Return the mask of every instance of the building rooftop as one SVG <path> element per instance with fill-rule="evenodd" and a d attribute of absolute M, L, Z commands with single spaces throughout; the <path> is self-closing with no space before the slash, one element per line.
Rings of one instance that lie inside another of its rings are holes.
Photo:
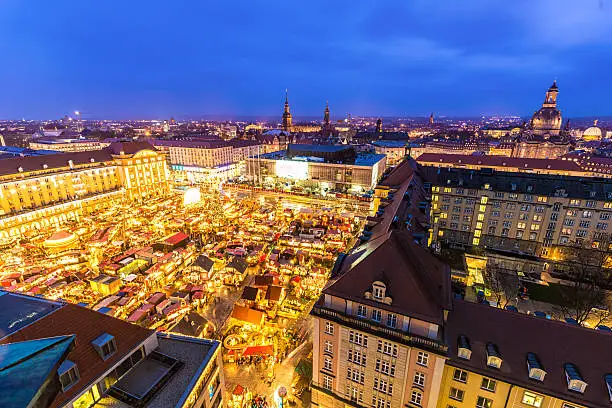
<path fill-rule="evenodd" d="M 0 161 L 0 176 L 38 171 L 42 171 L 47 169 L 64 168 L 69 168 L 71 160 L 73 166 L 104 162 L 112 162 L 112 156 L 108 150 L 94 150 L 92 151 L 78 152 L 58 153 L 39 156 L 19 157 L 5 159 Z"/>
<path fill-rule="evenodd" d="M 53 390 L 55 382 L 53 380 L 58 369 L 73 346 L 75 336 L 59 336 L 55 337 L 0 345 L 0 406 L 7 407 L 17 407 L 46 406 L 59 387 Z"/>
<path fill-rule="evenodd" d="M 515 172 L 492 172 L 487 169 L 476 170 L 451 168 L 440 168 L 432 166 L 421 166 L 420 172 L 423 176 L 424 180 L 438 186 L 459 187 L 470 189 L 482 189 L 486 187 L 493 191 L 550 196 L 560 196 L 579 199 L 596 200 L 612 200 L 612 184 L 605 178 L 571 176 L 548 174 L 542 174 Z"/>
<path fill-rule="evenodd" d="M 558 321 L 538 318 L 528 315 L 455 299 L 445 327 L 449 349 L 449 364 L 470 370 L 486 376 L 504 381 L 578 404 L 593 407 L 610 407 L 610 398 L 604 377 L 612 371 L 612 362 L 610 351 L 612 344 L 612 334 L 605 332 L 581 327 Z M 583 394 L 569 390 L 564 365 L 569 363 L 576 367 L 588 385 Z M 500 369 L 487 366 L 487 345 L 494 345 L 502 361 Z M 546 372 L 543 382 L 529 378 L 528 358 L 542 369 Z M 469 360 L 458 357 L 458 344 L 461 336 L 466 336 L 461 344 L 468 344 L 472 352 Z"/>
<path fill-rule="evenodd" d="M 435 163 L 453 164 L 459 167 L 464 166 L 499 167 L 511 169 L 538 170 L 537 169 L 552 171 L 582 172 L 582 168 L 576 163 L 572 161 L 557 159 L 516 158 L 512 157 L 496 156 L 484 156 L 452 154 L 424 153 L 416 159 L 420 163 L 425 163 L 433 165 Z"/>
<path fill-rule="evenodd" d="M 400 314 L 439 324 L 443 322 L 443 309 L 451 309 L 450 271 L 448 266 L 434 257 L 430 252 L 414 243 L 406 231 L 393 230 L 354 249 L 344 260 L 340 268 L 339 277 L 329 283 L 322 293 L 367 304 Z M 384 282 L 387 288 L 387 296 L 392 297 L 392 304 L 387 304 L 366 299 L 365 293 L 371 291 L 371 286 L 374 281 Z M 410 296 L 405 295 L 409 290 Z"/>
<path fill-rule="evenodd" d="M 54 313 L 46 313 L 31 319 L 27 325 L 23 325 L 9 335 L 0 340 L 0 344 L 24 341 L 56 336 L 75 335 L 75 349 L 68 354 L 68 358 L 78 366 L 80 378 L 71 388 L 57 395 L 51 406 L 56 407 L 62 406 L 106 371 L 139 346 L 155 332 L 85 308 L 71 304 L 56 306 Z M 113 336 L 116 343 L 117 351 L 104 361 L 91 343 L 105 333 Z M 55 305 L 56 303 L 40 299 L 40 301 Z M 0 301 L 7 296 L 0 296 Z M 5 311 L 4 307 L 0 306 L 0 310 Z M 37 299 L 23 296 L 28 299 Z"/>
<path fill-rule="evenodd" d="M 285 151 L 278 151 L 276 152 L 270 152 L 254 157 L 257 158 L 272 160 L 288 160 L 309 162 L 325 164 L 318 157 L 302 156 L 298 158 L 289 159 Z M 361 153 L 356 156 L 354 163 L 350 163 L 350 165 L 361 166 L 373 166 L 387 157 L 383 154 Z"/>
<path fill-rule="evenodd" d="M 62 307 L 62 303 L 49 301 L 42 299 L 8 292 L 0 291 L 0 339 L 4 338 L 25 327 Z"/>

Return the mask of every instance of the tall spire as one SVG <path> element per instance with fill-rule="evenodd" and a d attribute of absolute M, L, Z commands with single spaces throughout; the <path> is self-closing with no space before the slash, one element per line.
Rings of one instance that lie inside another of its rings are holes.
<path fill-rule="evenodd" d="M 327 127 L 330 125 L 330 113 L 329 108 L 328 101 L 326 101 L 326 106 L 324 112 L 324 126 Z"/>
<path fill-rule="evenodd" d="M 282 117 L 282 124 L 283 130 L 287 131 L 291 131 L 292 125 L 292 116 L 290 112 L 290 109 L 288 99 L 288 91 L 286 88 L 285 96 L 284 111 Z"/>

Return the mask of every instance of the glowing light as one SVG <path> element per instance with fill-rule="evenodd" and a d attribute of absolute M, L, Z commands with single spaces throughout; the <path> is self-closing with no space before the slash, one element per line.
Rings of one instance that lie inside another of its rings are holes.
<path fill-rule="evenodd" d="M 308 162 L 301 162 L 286 160 L 280 160 L 276 162 L 276 177 L 287 178 L 297 180 L 304 180 L 308 178 Z"/>
<path fill-rule="evenodd" d="M 201 194 L 199 188 L 195 187 L 187 190 L 184 195 L 183 201 L 183 205 L 186 206 L 199 203 L 201 200 Z"/>

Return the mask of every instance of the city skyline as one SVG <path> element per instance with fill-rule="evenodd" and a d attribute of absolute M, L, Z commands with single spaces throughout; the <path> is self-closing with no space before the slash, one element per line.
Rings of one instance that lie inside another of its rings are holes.
<path fill-rule="evenodd" d="M 12 1 L 6 2 L 0 21 L 0 35 L 11 40 L 0 44 L 0 52 L 10 63 L 0 66 L 1 119 L 35 119 L 59 117 L 78 109 L 84 118 L 143 118 L 186 117 L 277 116 L 281 110 L 286 87 L 295 117 L 320 116 L 328 99 L 332 117 L 342 117 L 346 114 L 382 116 L 426 116 L 432 111 L 443 116 L 474 116 L 496 114 L 528 116 L 544 89 L 557 78 L 561 92 L 559 106 L 567 117 L 606 116 L 612 112 L 602 99 L 612 85 L 600 79 L 609 56 L 604 52 L 612 36 L 606 22 L 612 12 L 605 1 L 588 1 L 579 3 L 543 1 L 533 5 L 523 2 L 511 6 L 474 1 L 459 8 L 444 0 L 433 5 L 419 0 L 410 5 L 369 3 L 324 5 L 311 3 L 305 11 L 290 5 L 242 4 L 234 9 L 208 5 L 176 5 L 171 8 L 148 2 L 146 9 L 135 4 L 117 10 L 89 4 L 40 4 L 34 9 Z"/>

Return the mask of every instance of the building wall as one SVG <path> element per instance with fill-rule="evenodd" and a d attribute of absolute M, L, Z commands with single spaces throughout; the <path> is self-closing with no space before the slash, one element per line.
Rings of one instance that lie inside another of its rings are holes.
<path fill-rule="evenodd" d="M 79 142 L 51 143 L 42 143 L 33 141 L 29 143 L 29 148 L 36 150 L 53 150 L 63 152 L 74 152 L 87 151 L 98 150 L 104 147 L 99 141 Z"/>
<path fill-rule="evenodd" d="M 549 142 L 537 143 L 518 142 L 512 152 L 512 157 L 525 158 L 555 159 L 564 155 L 570 151 L 570 147 L 569 143 L 565 144 L 554 144 Z"/>

